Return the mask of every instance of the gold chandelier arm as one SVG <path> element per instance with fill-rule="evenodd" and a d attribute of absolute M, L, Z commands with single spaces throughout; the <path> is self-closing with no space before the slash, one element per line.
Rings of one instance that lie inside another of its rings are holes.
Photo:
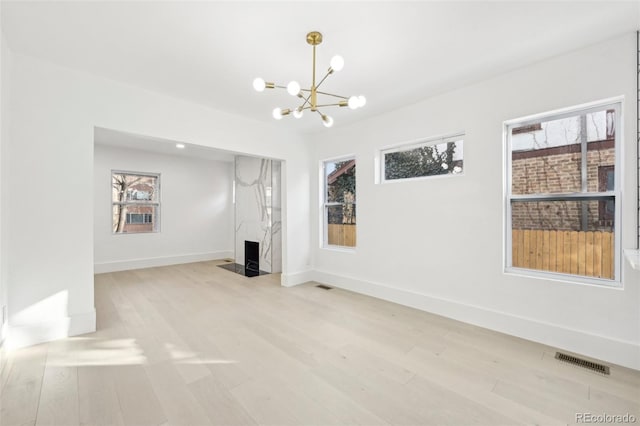
<path fill-rule="evenodd" d="M 334 107 L 332 106 L 344 107 L 348 106 L 348 101 L 344 100 L 341 101 L 336 103 L 316 105 L 316 108 L 327 107 Z M 307 103 L 303 103 L 303 104 L 296 108 L 295 109 L 302 111 L 306 110 L 311 108 L 311 104 L 307 105 Z"/>
<path fill-rule="evenodd" d="M 323 95 L 330 96 L 338 98 L 347 100 L 349 99 L 348 97 L 339 95 L 333 94 L 326 92 L 320 91 L 316 91 L 317 94 L 321 94 Z M 301 92 L 312 92 L 308 89 L 301 89 Z M 308 98 L 305 99 L 308 101 Z"/>
<path fill-rule="evenodd" d="M 311 91 L 306 89 L 301 89 L 301 93 L 303 91 L 309 92 L 309 94 L 306 98 L 302 95 L 300 93 L 299 97 L 303 99 L 305 99 L 300 107 L 301 110 L 306 109 L 305 106 L 305 105 L 309 104 L 309 109 L 311 106 L 309 100 L 311 97 Z"/>
<path fill-rule="evenodd" d="M 346 100 L 350 99 L 349 98 L 344 96 L 333 94 L 325 92 L 317 91 L 318 94 L 327 95 L 325 96 L 330 96 Z"/>
<path fill-rule="evenodd" d="M 302 111 L 307 110 L 311 110 L 312 107 L 310 103 L 306 106 L 304 106 L 304 104 L 297 108 L 295 109 L 298 109 Z M 316 111 L 317 113 L 317 110 Z"/>
<path fill-rule="evenodd" d="M 348 106 L 348 103 L 345 101 L 341 101 L 341 102 L 330 104 L 324 104 L 318 105 L 315 107 L 319 108 L 324 107 L 329 107 L 336 106 L 343 107 Z"/>
<path fill-rule="evenodd" d="M 332 71 L 328 71 L 325 75 L 316 86 L 316 89 L 320 87 L 325 80 L 326 80 L 328 76 L 332 74 Z M 319 93 L 321 92 L 316 92 Z"/>

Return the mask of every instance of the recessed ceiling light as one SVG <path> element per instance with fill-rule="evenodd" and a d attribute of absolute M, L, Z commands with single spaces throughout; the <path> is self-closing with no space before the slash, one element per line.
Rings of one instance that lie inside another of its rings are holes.
<path fill-rule="evenodd" d="M 176 146 L 176 148 L 180 149 L 184 149 L 185 147 L 185 145 L 181 143 L 177 143 Z"/>

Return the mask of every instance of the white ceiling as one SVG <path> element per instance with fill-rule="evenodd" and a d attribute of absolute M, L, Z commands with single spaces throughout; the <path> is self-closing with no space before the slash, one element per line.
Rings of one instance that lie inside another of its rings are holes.
<path fill-rule="evenodd" d="M 190 144 L 164 139 L 140 135 L 103 128 L 96 127 L 94 130 L 94 143 L 100 145 L 131 149 L 164 154 L 168 155 L 189 157 L 207 160 L 230 162 L 234 160 L 234 153 L 204 146 Z M 176 147 L 176 143 L 182 143 L 185 147 L 181 149 Z"/>
<path fill-rule="evenodd" d="M 368 101 L 365 108 L 353 111 L 344 108 L 329 111 L 338 126 L 380 113 L 571 50 L 638 29 L 640 12 L 639 1 L 607 1 L 489 2 L 380 2 L 347 1 L 245 2 L 112 2 L 2 1 L 2 26 L 10 48 L 15 52 L 32 56 L 196 102 L 254 119 L 272 121 L 271 111 L 275 106 L 290 107 L 297 105 L 286 92 L 267 91 L 259 94 L 252 89 L 252 80 L 258 76 L 284 84 L 293 79 L 309 86 L 311 77 L 311 48 L 304 39 L 309 30 L 320 30 L 325 40 L 318 48 L 318 70 L 324 70 L 333 54 L 340 53 L 345 59 L 345 69 L 328 79 L 322 89 L 346 95 L 364 94 Z M 299 120 L 289 117 L 273 124 L 301 131 L 324 131 L 318 118 L 307 115 Z"/>

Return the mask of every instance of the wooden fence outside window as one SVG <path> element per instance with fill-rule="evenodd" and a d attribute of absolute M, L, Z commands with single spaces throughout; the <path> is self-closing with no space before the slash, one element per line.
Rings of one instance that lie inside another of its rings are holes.
<path fill-rule="evenodd" d="M 356 224 L 328 224 L 328 230 L 327 241 L 329 245 L 341 246 L 350 247 L 355 247 L 356 243 Z"/>
<path fill-rule="evenodd" d="M 512 229 L 512 265 L 516 267 L 564 273 L 583 276 L 613 279 L 615 270 L 614 266 L 615 250 L 613 232 L 591 231 L 586 232 L 577 231 L 536 230 L 522 229 Z"/>

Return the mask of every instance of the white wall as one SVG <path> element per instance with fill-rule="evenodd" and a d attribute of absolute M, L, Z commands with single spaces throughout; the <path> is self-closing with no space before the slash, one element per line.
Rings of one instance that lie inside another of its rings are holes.
<path fill-rule="evenodd" d="M 94 264 L 96 273 L 233 257 L 233 209 L 232 198 L 233 166 L 231 162 L 216 161 L 184 156 L 160 154 L 112 146 L 94 145 Z M 161 173 L 160 184 L 161 197 L 160 218 L 160 233 L 112 234 L 111 170 Z"/>
<path fill-rule="evenodd" d="M 285 190 L 283 284 L 291 285 L 304 280 L 309 270 L 309 184 L 308 153 L 305 143 L 276 125 L 251 121 L 202 106 L 57 66 L 29 57 L 12 55 L 12 90 L 9 113 L 12 124 L 7 149 L 12 162 L 6 164 L 9 192 L 2 212 L 8 216 L 4 231 L 7 242 L 5 254 L 9 287 L 9 346 L 17 346 L 95 330 L 95 315 L 93 295 L 93 254 L 94 126 L 284 160 Z"/>
<path fill-rule="evenodd" d="M 3 224 L 5 219 L 2 213 L 3 209 L 4 188 L 5 180 L 3 176 L 5 172 L 3 165 L 6 159 L 3 153 L 6 144 L 8 131 L 8 126 L 6 120 L 8 115 L 6 108 L 8 97 L 8 83 L 9 53 L 1 26 L 1 7 L 0 10 L 0 345 L 4 340 L 6 329 L 2 312 L 7 300 L 6 287 L 5 282 L 4 251 Z"/>
<path fill-rule="evenodd" d="M 622 248 L 632 248 L 635 244 L 636 209 L 635 190 L 635 87 L 635 33 L 623 37 L 539 63 L 472 86 L 466 87 L 375 118 L 313 137 L 312 230 L 314 277 L 319 281 L 387 299 L 471 323 L 640 369 L 640 275 L 625 263 L 622 289 L 529 278 L 503 273 L 503 121 L 602 99 L 624 95 L 624 135 Z M 377 150 L 383 146 L 461 131 L 467 132 L 464 142 L 464 176 L 379 185 L 374 183 L 374 160 Z M 319 164 L 321 159 L 356 154 L 358 215 L 357 247 L 354 253 L 320 248 Z M 374 93 L 368 99 L 375 103 Z"/>

